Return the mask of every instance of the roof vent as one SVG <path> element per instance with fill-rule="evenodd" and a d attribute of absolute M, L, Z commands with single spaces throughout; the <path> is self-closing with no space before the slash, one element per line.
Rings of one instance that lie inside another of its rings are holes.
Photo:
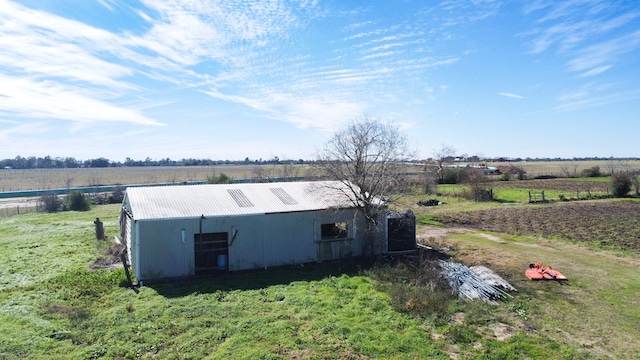
<path fill-rule="evenodd" d="M 236 203 L 241 207 L 254 207 L 254 205 L 240 189 L 227 189 L 227 191 Z"/>
<path fill-rule="evenodd" d="M 286 205 L 295 205 L 299 203 L 292 197 L 282 188 L 269 188 L 270 191 L 277 197 Z"/>

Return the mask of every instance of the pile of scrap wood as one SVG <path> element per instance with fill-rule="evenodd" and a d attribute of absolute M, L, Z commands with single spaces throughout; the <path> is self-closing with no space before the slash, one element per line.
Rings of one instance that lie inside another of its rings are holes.
<path fill-rule="evenodd" d="M 458 294 L 462 298 L 472 300 L 478 299 L 488 303 L 496 305 L 498 300 L 502 300 L 513 297 L 507 292 L 518 291 L 493 271 L 483 266 L 475 266 L 471 268 L 459 263 L 441 261 L 440 265 L 443 269 L 442 273 L 448 282 L 453 292 Z"/>

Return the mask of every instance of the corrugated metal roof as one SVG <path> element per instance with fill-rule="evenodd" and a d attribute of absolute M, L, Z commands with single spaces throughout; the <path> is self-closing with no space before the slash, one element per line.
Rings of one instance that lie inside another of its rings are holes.
<path fill-rule="evenodd" d="M 301 182 L 213 185 L 185 185 L 154 187 L 137 187 L 127 188 L 125 201 L 130 208 L 135 220 L 199 217 L 203 215 L 210 216 L 240 215 L 320 210 L 335 207 L 348 207 L 352 206 L 345 194 L 349 193 L 348 188 L 340 182 L 328 181 L 320 182 Z"/>

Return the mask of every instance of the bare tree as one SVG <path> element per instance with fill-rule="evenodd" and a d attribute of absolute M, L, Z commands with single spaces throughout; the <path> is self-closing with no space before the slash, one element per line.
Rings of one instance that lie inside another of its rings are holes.
<path fill-rule="evenodd" d="M 453 162 L 456 152 L 455 148 L 449 145 L 442 144 L 440 148 L 434 151 L 433 155 L 438 167 L 437 172 L 440 182 L 443 181 L 446 174 L 445 168 L 447 164 Z"/>
<path fill-rule="evenodd" d="M 613 176 L 618 172 L 630 170 L 628 164 L 625 164 L 622 160 L 611 157 L 607 162 L 606 164 L 606 168 L 609 176 Z"/>
<path fill-rule="evenodd" d="M 512 164 L 510 167 L 510 173 L 514 175 L 517 175 L 517 179 L 520 180 L 525 180 L 525 174 L 527 173 L 524 169 L 523 167 L 514 165 Z"/>
<path fill-rule="evenodd" d="M 300 175 L 300 167 L 295 164 L 294 164 L 290 162 L 283 164 L 281 167 L 281 176 L 284 182 L 285 181 L 291 181 L 296 178 Z"/>
<path fill-rule="evenodd" d="M 294 181 L 300 174 L 301 166 L 288 162 L 278 164 L 262 165 L 263 164 L 257 165 L 252 169 L 252 174 L 255 179 L 261 182 L 282 181 L 286 182 L 289 181 Z"/>
<path fill-rule="evenodd" d="M 427 167 L 424 168 L 422 179 L 422 185 L 424 194 L 433 194 L 437 192 L 437 186 L 438 182 L 436 178 L 436 174 L 435 173 L 430 171 Z"/>
<path fill-rule="evenodd" d="M 392 200 L 398 189 L 403 183 L 403 163 L 413 156 L 408 146 L 406 136 L 395 127 L 367 116 L 361 116 L 352 120 L 345 129 L 334 134 L 317 156 L 317 164 L 321 171 L 330 178 L 339 181 L 346 186 L 345 194 L 349 200 L 362 214 L 366 220 L 367 244 L 373 255 L 375 239 L 375 231 L 378 224 L 379 214 L 387 209 L 379 199 Z"/>
<path fill-rule="evenodd" d="M 493 194 L 492 190 L 487 188 L 488 179 L 484 173 L 483 169 L 476 168 L 470 167 L 466 167 L 462 173 L 462 181 L 470 186 L 471 192 L 471 198 L 475 201 L 488 201 L 493 200 Z"/>
<path fill-rule="evenodd" d="M 580 165 L 577 161 L 570 161 L 560 165 L 560 168 L 563 174 L 568 178 L 574 178 L 578 177 L 579 173 L 578 174 L 578 169 Z"/>

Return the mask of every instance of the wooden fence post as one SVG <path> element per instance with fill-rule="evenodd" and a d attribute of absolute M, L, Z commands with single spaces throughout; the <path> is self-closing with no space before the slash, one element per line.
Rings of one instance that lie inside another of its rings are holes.
<path fill-rule="evenodd" d="M 95 226 L 96 238 L 99 240 L 104 240 L 104 229 L 103 224 L 98 217 L 94 222 Z"/>

